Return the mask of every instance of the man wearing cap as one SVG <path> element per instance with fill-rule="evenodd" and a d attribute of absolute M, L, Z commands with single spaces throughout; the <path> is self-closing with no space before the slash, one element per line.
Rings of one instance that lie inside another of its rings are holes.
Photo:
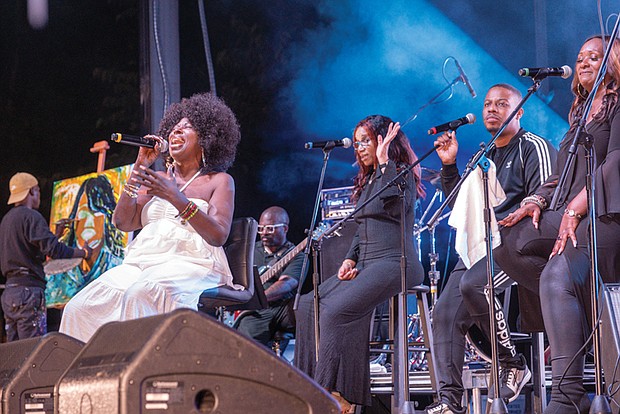
<path fill-rule="evenodd" d="M 69 247 L 60 242 L 57 236 L 51 232 L 44 218 L 37 210 L 40 204 L 40 190 L 36 178 L 30 174 L 21 172 L 14 175 L 9 181 L 10 197 L 7 203 L 15 205 L 3 218 L 0 224 L 0 269 L 6 278 L 6 286 L 1 298 L 1 302 L 6 322 L 7 340 L 11 341 L 43 335 L 47 332 L 45 297 L 46 280 L 43 265 L 46 256 L 56 259 L 86 257 L 89 253 L 89 248 L 83 249 Z"/>

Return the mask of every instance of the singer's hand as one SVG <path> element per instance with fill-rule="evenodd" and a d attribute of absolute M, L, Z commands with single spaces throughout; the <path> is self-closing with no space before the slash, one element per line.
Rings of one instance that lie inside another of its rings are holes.
<path fill-rule="evenodd" d="M 454 131 L 447 131 L 440 135 L 434 143 L 434 145 L 436 148 L 436 152 L 440 159 L 444 165 L 452 165 L 456 163 L 456 159 L 458 151 L 458 142 Z"/>
<path fill-rule="evenodd" d="M 142 165 L 148 167 L 152 165 L 161 153 L 161 149 L 164 145 L 165 140 L 161 137 L 154 135 L 145 135 L 144 138 L 157 142 L 154 148 L 140 147 L 138 154 L 138 157 L 136 161 L 136 166 Z"/>
<path fill-rule="evenodd" d="M 134 169 L 131 180 L 134 184 L 146 189 L 146 194 L 149 195 L 156 196 L 165 200 L 170 201 L 179 194 L 179 192 L 175 178 L 170 169 L 167 173 L 157 172 L 142 165 L 138 168 Z"/>
<path fill-rule="evenodd" d="M 380 134 L 377 138 L 378 143 L 376 151 L 376 156 L 379 164 L 383 164 L 388 162 L 389 158 L 388 153 L 389 145 L 394 139 L 397 135 L 400 128 L 400 122 L 390 123 L 385 138 L 383 138 Z"/>

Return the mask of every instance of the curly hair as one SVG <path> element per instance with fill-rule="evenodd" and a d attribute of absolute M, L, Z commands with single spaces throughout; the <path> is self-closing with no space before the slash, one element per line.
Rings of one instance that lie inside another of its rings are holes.
<path fill-rule="evenodd" d="M 240 140 L 240 128 L 237 120 L 231 109 L 225 104 L 223 100 L 211 93 L 203 93 L 194 95 L 170 106 L 161 120 L 157 134 L 167 139 L 174 127 L 184 118 L 188 119 L 196 131 L 199 138 L 199 143 L 203 150 L 204 159 L 206 164 L 202 168 L 202 173 L 215 172 L 224 172 L 231 167 L 235 159 L 237 147 Z"/>
<path fill-rule="evenodd" d="M 402 130 L 399 131 L 389 147 L 388 154 L 389 159 L 395 162 L 397 166 L 410 165 L 416 161 L 417 157 L 410 145 L 409 140 Z M 360 121 L 354 129 L 353 136 L 355 136 L 359 128 L 364 128 L 376 147 L 378 143 L 378 136 L 386 137 L 389 125 L 394 122 L 390 118 L 382 115 L 371 115 Z M 355 151 L 356 160 L 360 168 L 357 175 L 354 180 L 353 199 L 357 200 L 361 192 L 362 188 L 366 183 L 374 171 L 374 167 L 365 165 L 361 161 L 358 151 Z M 416 192 L 419 197 L 425 197 L 424 187 L 421 182 L 421 169 L 419 165 L 413 168 L 413 174 L 416 185 Z"/>
<path fill-rule="evenodd" d="M 609 115 L 610 111 L 615 105 L 618 99 L 618 93 L 617 89 L 620 84 L 620 42 L 616 39 L 613 43 L 607 66 L 606 79 L 612 78 L 606 85 L 604 81 L 601 85 L 605 89 L 605 94 L 602 101 L 602 110 L 595 114 L 593 118 L 597 120 L 603 119 Z M 574 130 L 585 109 L 585 103 L 589 94 L 580 83 L 577 75 L 574 75 L 571 85 L 571 89 L 575 97 L 572 103 L 569 113 L 570 130 Z M 593 39 L 602 39 L 602 35 L 594 35 L 585 40 L 583 44 Z M 610 36 L 605 36 L 605 43 L 611 40 Z"/>

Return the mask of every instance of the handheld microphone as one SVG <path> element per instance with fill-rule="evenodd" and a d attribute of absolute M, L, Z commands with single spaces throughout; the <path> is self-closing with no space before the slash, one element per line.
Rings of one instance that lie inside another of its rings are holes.
<path fill-rule="evenodd" d="M 463 83 L 465 84 L 473 98 L 476 98 L 477 95 L 467 76 L 458 61 L 458 60 L 454 59 L 455 65 L 456 65 Z"/>
<path fill-rule="evenodd" d="M 335 147 L 340 147 L 349 148 L 352 144 L 352 140 L 349 138 L 344 138 L 340 140 L 321 141 L 307 142 L 304 145 L 305 149 L 312 149 L 316 148 L 321 149 L 331 149 Z"/>
<path fill-rule="evenodd" d="M 564 79 L 569 78 L 573 72 L 570 66 L 566 65 L 561 67 L 551 68 L 523 68 L 519 69 L 518 74 L 524 77 L 530 77 L 537 80 L 543 79 L 549 76 L 559 76 Z"/>
<path fill-rule="evenodd" d="M 112 133 L 110 139 L 117 143 L 141 147 L 154 148 L 158 144 L 160 144 L 160 152 L 166 152 L 168 149 L 168 142 L 164 139 L 162 143 L 156 141 L 147 139 L 143 137 L 119 133 Z"/>
<path fill-rule="evenodd" d="M 437 133 L 450 130 L 455 130 L 459 127 L 466 124 L 473 124 L 477 118 L 471 113 L 469 113 L 465 116 L 457 119 L 434 127 L 428 130 L 428 134 L 431 135 L 437 134 Z"/>

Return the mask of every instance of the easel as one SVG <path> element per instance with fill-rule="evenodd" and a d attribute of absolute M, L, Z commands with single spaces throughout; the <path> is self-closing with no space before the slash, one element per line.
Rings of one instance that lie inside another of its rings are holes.
<path fill-rule="evenodd" d="M 108 142 L 104 140 L 96 142 L 91 149 L 90 147 L 90 153 L 98 153 L 97 173 L 100 173 L 104 171 L 105 167 L 106 152 L 110 148 Z"/>

